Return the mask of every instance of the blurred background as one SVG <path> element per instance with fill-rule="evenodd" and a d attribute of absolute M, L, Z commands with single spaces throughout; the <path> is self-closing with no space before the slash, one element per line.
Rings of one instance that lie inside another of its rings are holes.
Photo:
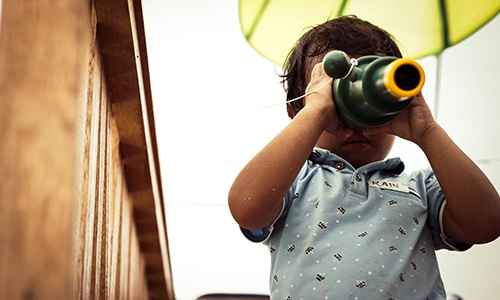
<path fill-rule="evenodd" d="M 190 300 L 207 293 L 268 293 L 269 257 L 267 247 L 247 241 L 230 215 L 227 205 L 227 193 L 234 178 L 247 161 L 289 122 L 284 105 L 285 95 L 279 82 L 280 67 L 265 59 L 249 46 L 240 30 L 238 15 L 238 0 L 184 0 L 143 0 L 149 63 L 166 206 L 167 224 L 175 292 L 178 300 Z M 455 141 L 485 172 L 498 190 L 500 186 L 500 97 L 498 91 L 498 79 L 500 75 L 500 17 L 498 16 L 466 40 L 444 51 L 440 58 L 442 65 L 439 89 L 436 93 L 437 58 L 433 56 L 418 60 L 426 72 L 426 81 L 423 92 L 441 124 Z M 465 299 L 497 299 L 500 294 L 498 280 L 500 240 L 485 245 L 479 245 L 464 253 L 439 251 L 438 255 L 443 279 L 447 290 L 460 295 Z M 390 155 L 403 157 L 408 170 L 429 166 L 425 157 L 417 147 L 399 139 Z M 416 12 L 415 18 L 426 18 L 425 14 Z"/>

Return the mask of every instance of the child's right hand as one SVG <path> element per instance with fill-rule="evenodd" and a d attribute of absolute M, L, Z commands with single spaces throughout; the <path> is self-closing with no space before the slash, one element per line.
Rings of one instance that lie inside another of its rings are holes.
<path fill-rule="evenodd" d="M 343 126 L 340 122 L 336 110 L 335 103 L 333 99 L 332 86 L 332 78 L 327 75 L 324 71 L 322 62 L 315 64 L 311 73 L 311 80 L 306 88 L 305 107 L 302 109 L 312 109 L 317 110 L 318 117 L 322 118 L 324 126 L 324 130 L 338 137 L 348 135 L 352 130 Z"/>

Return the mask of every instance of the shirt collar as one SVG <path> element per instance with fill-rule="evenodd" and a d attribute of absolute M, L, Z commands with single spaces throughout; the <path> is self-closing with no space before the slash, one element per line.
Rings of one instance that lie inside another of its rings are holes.
<path fill-rule="evenodd" d="M 384 170 L 393 174 L 399 175 L 404 172 L 405 167 L 404 163 L 399 157 L 395 157 L 386 160 L 374 162 L 361 167 L 357 170 L 361 173 L 367 173 L 371 171 L 378 170 Z M 310 161 L 317 164 L 324 164 L 333 165 L 337 162 L 342 162 L 347 167 L 353 170 L 356 170 L 349 162 L 337 155 L 327 150 L 319 148 L 314 148 L 312 152 L 309 157 Z"/>

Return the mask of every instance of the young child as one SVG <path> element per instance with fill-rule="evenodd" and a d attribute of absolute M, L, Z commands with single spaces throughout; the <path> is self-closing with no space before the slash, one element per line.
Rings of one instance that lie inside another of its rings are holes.
<path fill-rule="evenodd" d="M 315 27 L 301 37 L 285 64 L 283 80 L 289 100 L 314 90 L 303 100 L 290 103 L 287 110 L 292 121 L 244 167 L 230 189 L 228 199 L 232 215 L 250 240 L 264 243 L 269 247 L 271 258 L 270 286 L 272 299 L 447 299 L 436 259 L 435 250 L 444 249 L 464 251 L 477 243 L 494 241 L 500 235 L 500 201 L 498 193 L 485 175 L 457 146 L 434 119 L 422 96 L 418 96 L 389 124 L 376 128 L 352 130 L 339 124 L 328 76 L 324 73 L 321 62 L 325 54 L 334 49 L 341 50 L 353 57 L 372 55 L 402 57 L 390 34 L 375 26 L 352 15 L 331 20 Z M 399 158 L 386 159 L 396 136 L 409 140 L 420 146 L 433 168 L 405 174 L 403 162 Z"/>

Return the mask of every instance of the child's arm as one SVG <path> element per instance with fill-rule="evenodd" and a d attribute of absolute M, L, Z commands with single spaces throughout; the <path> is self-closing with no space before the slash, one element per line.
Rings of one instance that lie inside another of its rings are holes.
<path fill-rule="evenodd" d="M 447 200 L 443 218 L 443 226 L 446 234 L 456 240 L 470 244 L 477 243 L 485 243 L 496 239 L 500 234 L 500 200 L 497 191 L 486 176 L 464 152 L 457 146 L 440 126 L 436 124 L 418 143 L 428 158 Z"/>
<path fill-rule="evenodd" d="M 499 194 L 485 175 L 465 153 L 457 146 L 438 123 L 434 119 L 422 96 L 418 96 L 413 101 L 394 121 L 385 126 L 369 130 L 373 132 L 389 132 L 414 142 L 421 148 L 427 157 L 436 176 L 447 201 L 443 217 L 443 225 L 446 235 L 458 241 L 471 244 L 489 242 L 496 239 L 500 234 L 500 201 Z"/>
<path fill-rule="evenodd" d="M 228 201 L 232 215 L 241 227 L 248 229 L 260 229 L 271 224 L 277 217 L 281 211 L 284 197 L 312 150 L 322 132 L 331 124 L 337 124 L 334 104 L 331 98 L 331 84 L 327 84 L 324 88 L 312 94 L 306 98 L 307 105 L 293 118 L 291 122 L 244 167 L 235 180 L 229 192 Z M 312 72 L 312 80 L 306 91 L 312 91 L 324 85 L 330 79 L 323 72 L 322 66 L 318 63 Z"/>

